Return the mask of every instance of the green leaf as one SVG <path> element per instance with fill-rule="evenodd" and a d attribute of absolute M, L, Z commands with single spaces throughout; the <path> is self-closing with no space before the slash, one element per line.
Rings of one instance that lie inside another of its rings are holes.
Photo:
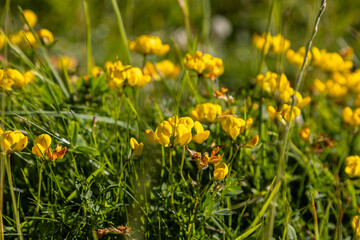
<path fill-rule="evenodd" d="M 72 145 L 76 145 L 78 133 L 79 131 L 79 125 L 76 121 L 72 121 L 69 125 L 68 128 L 68 132 L 71 142 Z"/>
<path fill-rule="evenodd" d="M 238 237 L 237 236 L 236 240 L 240 240 L 244 239 L 250 235 L 262 225 L 264 223 L 259 223 L 258 225 L 254 225 L 253 227 L 248 228 L 248 230 Z"/>
<path fill-rule="evenodd" d="M 85 146 L 79 146 L 75 148 L 75 151 L 81 153 L 86 154 L 92 156 L 96 156 L 100 155 L 100 152 L 96 149 L 91 147 Z"/>
<path fill-rule="evenodd" d="M 288 234 L 288 236 L 289 240 L 297 240 L 297 235 L 295 230 L 294 227 L 292 227 L 289 223 L 287 228 Z"/>
<path fill-rule="evenodd" d="M 223 209 L 219 209 L 212 212 L 212 214 L 217 215 L 231 215 L 232 213 L 231 209 L 227 208 L 221 208 Z"/>

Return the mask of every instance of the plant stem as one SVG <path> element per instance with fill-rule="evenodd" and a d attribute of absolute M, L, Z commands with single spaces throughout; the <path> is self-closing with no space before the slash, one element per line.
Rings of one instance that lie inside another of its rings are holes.
<path fill-rule="evenodd" d="M 127 39 L 125 30 L 121 15 L 118 5 L 116 0 L 111 0 L 116 16 L 121 38 L 120 44 L 121 50 L 122 55 L 123 55 L 121 60 L 123 60 L 125 64 L 131 64 L 130 57 L 127 45 Z"/>
<path fill-rule="evenodd" d="M 307 44 L 302 66 L 295 86 L 294 91 L 293 99 L 290 112 L 290 120 L 292 114 L 293 108 L 297 102 L 295 97 L 297 92 L 298 92 L 304 76 L 304 74 L 307 64 L 308 57 L 307 56 L 312 44 L 318 30 L 318 25 L 322 15 L 326 7 L 326 0 L 322 0 L 321 6 L 315 21 L 313 32 Z M 282 147 L 280 150 L 280 156 L 278 168 L 277 172 L 276 185 L 277 185 L 279 181 L 282 181 L 284 176 L 284 172 L 286 168 L 286 160 L 287 156 L 285 155 L 288 145 L 288 139 L 291 127 L 292 121 L 288 121 L 285 128 L 285 134 L 282 143 Z M 273 234 L 273 228 L 276 211 L 276 207 L 274 203 L 271 209 L 270 214 L 269 228 L 267 232 L 268 239 L 271 239 Z M 273 202 L 276 202 L 278 196 L 274 196 Z"/>
<path fill-rule="evenodd" d="M 86 32 L 87 50 L 87 75 L 90 76 L 91 74 L 92 63 L 91 44 L 91 26 L 90 17 L 89 13 L 87 0 L 83 0 L 84 9 L 86 21 Z"/>
<path fill-rule="evenodd" d="M 4 240 L 4 234 L 3 217 L 3 198 L 4 182 L 4 178 L 5 168 L 4 163 L 6 160 L 6 155 L 5 153 L 1 153 L 0 164 L 0 224 L 1 240 Z"/>
<path fill-rule="evenodd" d="M 187 184 L 185 179 L 183 175 L 183 169 L 185 157 L 185 153 L 186 149 L 185 148 L 185 144 L 183 147 L 182 159 L 181 163 L 181 167 L 180 171 L 181 177 L 187 187 Z"/>
<path fill-rule="evenodd" d="M 21 229 L 19 214 L 17 207 L 16 198 L 14 191 L 13 183 L 12 178 L 10 164 L 10 154 L 8 154 L 8 161 L 5 160 L 5 166 L 7 173 L 9 186 L 12 200 L 13 213 L 15 217 L 17 232 L 19 236 L 20 240 L 23 240 L 23 237 Z"/>
<path fill-rule="evenodd" d="M 118 190 L 116 200 L 116 202 L 118 202 L 120 193 L 120 188 L 122 180 L 123 173 L 125 168 L 127 165 L 129 161 L 129 160 L 128 158 L 125 162 L 125 163 L 121 171 L 120 178 L 119 176 Z"/>
<path fill-rule="evenodd" d="M 170 170 L 171 186 L 171 203 L 173 207 L 174 205 L 174 179 L 173 172 L 172 155 L 172 147 L 170 147 L 169 150 L 169 154 Z"/>
<path fill-rule="evenodd" d="M 39 174 L 38 189 L 37 200 L 36 213 L 38 213 L 40 204 L 41 187 L 42 176 L 42 172 L 43 166 L 45 162 L 44 160 L 43 160 L 40 167 Z"/>

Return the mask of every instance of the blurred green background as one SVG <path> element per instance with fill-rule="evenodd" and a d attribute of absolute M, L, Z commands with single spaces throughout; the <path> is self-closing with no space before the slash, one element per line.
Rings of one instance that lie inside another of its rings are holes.
<path fill-rule="evenodd" d="M 256 76 L 260 54 L 251 44 L 251 37 L 253 33 L 265 33 L 271 1 L 255 0 L 188 0 L 191 25 L 193 34 L 198 40 L 200 49 L 224 60 L 225 72 L 220 81 L 220 85 L 224 85 L 235 90 L 247 85 Z M 12 22 L 11 26 L 12 32 L 22 27 L 19 17 L 18 5 L 25 9 L 32 9 L 38 16 L 38 26 L 46 28 L 53 32 L 57 41 L 51 51 L 55 55 L 66 55 L 78 58 L 80 73 L 85 73 L 86 63 L 86 31 L 83 1 L 75 0 L 12 0 L 11 5 Z M 186 50 L 186 35 L 184 27 L 184 19 L 177 0 L 122 0 L 118 1 L 129 41 L 144 33 L 161 36 L 162 41 L 171 44 L 173 50 L 178 45 L 184 54 Z M 357 58 L 360 49 L 359 40 L 360 19 L 358 15 L 360 7 L 360 1 L 348 0 L 328 0 L 326 10 L 320 24 L 319 32 L 316 38 L 314 45 L 320 48 L 325 48 L 329 51 L 337 51 L 347 46 L 353 46 L 355 54 L 355 66 L 360 67 Z M 306 0 L 300 1 L 289 0 L 285 1 L 276 1 L 274 14 L 272 18 L 271 29 L 272 34 L 283 32 L 291 42 L 291 48 L 296 50 L 307 42 L 313 26 L 321 1 L 317 0 Z M 108 60 L 115 61 L 121 48 L 118 43 L 119 33 L 115 15 L 110 0 L 88 0 L 92 29 L 92 48 L 95 64 L 101 66 Z M 296 76 L 297 68 L 283 61 L 291 72 L 287 73 L 290 79 Z M 141 65 L 142 58 L 136 54 L 132 53 L 132 60 L 135 65 Z M 166 57 L 178 62 L 180 58 L 175 56 L 175 51 L 171 51 Z M 266 60 L 271 71 L 271 61 L 276 62 L 275 57 L 269 56 Z"/>

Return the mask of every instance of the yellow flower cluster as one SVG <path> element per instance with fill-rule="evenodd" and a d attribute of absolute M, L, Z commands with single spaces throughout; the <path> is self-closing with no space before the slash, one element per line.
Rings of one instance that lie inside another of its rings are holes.
<path fill-rule="evenodd" d="M 46 156 L 49 160 L 55 161 L 57 159 L 62 159 L 64 156 L 66 152 L 67 148 L 60 145 L 57 145 L 55 151 L 52 151 L 50 147 L 52 141 L 51 137 L 47 134 L 40 134 L 35 140 L 35 141 L 34 145 L 32 149 L 32 153 L 38 157 L 42 157 Z"/>
<path fill-rule="evenodd" d="M 344 60 L 342 56 L 339 54 L 335 52 L 327 52 L 326 49 L 319 50 L 318 48 L 314 47 L 313 46 L 311 50 L 312 54 L 312 65 L 320 68 L 325 71 L 332 72 L 345 72 L 350 70 L 353 66 L 353 62 Z"/>
<path fill-rule="evenodd" d="M 342 113 L 343 121 L 347 124 L 353 127 L 356 127 L 360 125 L 360 108 L 357 108 L 353 111 L 350 107 L 345 107 Z"/>
<path fill-rule="evenodd" d="M 148 75 L 144 75 L 141 70 L 140 68 L 129 65 L 123 65 L 121 61 L 116 61 L 118 62 L 112 63 L 108 62 L 106 65 L 108 79 L 109 81 L 108 83 L 110 88 L 120 88 L 126 85 L 126 84 L 131 86 L 144 87 L 151 79 L 152 78 Z"/>
<path fill-rule="evenodd" d="M 184 60 L 185 67 L 186 69 L 195 71 L 199 74 L 203 75 L 203 76 L 212 80 L 213 80 L 217 77 L 222 75 L 224 71 L 223 61 L 219 58 L 213 57 L 209 54 L 205 53 L 204 55 L 201 51 L 196 51 L 194 55 L 191 55 L 188 53 L 185 55 Z"/>
<path fill-rule="evenodd" d="M 4 132 L 0 127 L 0 151 L 9 154 L 15 152 L 19 152 L 21 151 L 27 146 L 28 142 L 28 138 L 21 133 L 21 132 L 17 130 L 13 131 L 9 130 Z"/>
<path fill-rule="evenodd" d="M 214 180 L 220 180 L 225 178 L 228 173 L 228 167 L 225 162 L 221 162 L 223 155 L 219 155 L 218 153 L 219 151 L 219 147 L 215 147 L 212 151 L 210 156 L 206 151 L 203 155 L 199 152 L 194 151 L 187 148 L 187 151 L 191 157 L 191 159 L 196 161 L 198 166 L 199 171 L 200 171 L 205 167 L 209 165 L 209 164 L 214 165 L 214 170 L 213 174 Z"/>
<path fill-rule="evenodd" d="M 9 41 L 18 46 L 22 46 L 38 48 L 35 36 L 32 33 L 29 29 L 27 25 L 25 23 L 24 28 L 24 30 L 20 30 L 13 34 L 9 34 Z M 46 29 L 40 29 L 36 34 L 45 46 L 50 46 L 54 41 L 54 37 L 52 33 L 48 30 Z M 33 11 L 29 10 L 24 10 L 24 16 L 27 21 L 31 27 L 34 27 L 37 22 L 37 17 L 35 13 Z M 0 30 L 0 51 L 4 46 L 6 41 L 6 37 L 4 33 Z"/>
<path fill-rule="evenodd" d="M 316 78 L 313 83 L 313 88 L 318 92 L 327 95 L 332 98 L 337 98 L 337 99 L 341 98 L 346 97 L 348 92 L 351 92 L 357 95 L 360 95 L 360 69 L 358 69 L 353 72 L 343 72 L 345 73 L 336 72 L 332 73 L 332 78 L 327 80 L 324 82 Z"/>
<path fill-rule="evenodd" d="M 204 142 L 208 138 L 210 134 L 209 130 L 204 131 L 203 126 L 197 121 L 194 122 L 190 117 L 185 117 L 179 118 L 175 115 L 174 117 L 169 118 L 158 125 L 158 126 L 154 132 L 149 129 L 145 131 L 146 136 L 150 143 L 154 145 L 160 144 L 166 147 L 180 146 L 184 146 L 192 141 L 200 144 Z M 194 128 L 196 133 L 195 135 L 192 135 L 192 128 Z"/>
<path fill-rule="evenodd" d="M 264 75 L 263 74 L 259 74 L 256 79 L 257 79 L 257 84 L 261 87 L 266 91 L 273 94 L 275 96 L 277 96 L 281 98 L 284 103 L 292 103 L 291 98 L 294 94 L 294 90 L 291 86 L 285 74 L 278 75 L 278 74 L 271 72 L 267 72 L 264 77 Z M 301 94 L 298 91 L 296 94 L 297 106 L 302 109 L 310 103 L 311 99 L 312 98 L 308 97 L 303 98 Z"/>
<path fill-rule="evenodd" d="M 8 35 L 11 42 L 18 46 L 22 46 L 23 43 L 26 47 L 32 47 L 37 48 L 38 46 L 35 37 L 31 31 L 25 31 L 21 30 L 17 32 L 18 33 Z M 49 30 L 45 29 L 40 29 L 36 34 L 40 39 L 45 46 L 50 46 L 54 41 L 54 37 L 52 33 Z"/>
<path fill-rule="evenodd" d="M 0 90 L 3 86 L 7 90 L 11 90 L 13 86 L 19 88 L 20 88 L 26 85 L 35 78 L 35 74 L 33 72 L 29 71 L 26 72 L 22 74 L 18 70 L 10 68 L 5 69 L 7 70 L 0 69 Z"/>
<path fill-rule="evenodd" d="M 278 54 L 283 53 L 287 51 L 289 49 L 290 45 L 290 41 L 286 39 L 280 34 L 273 36 L 270 34 L 267 35 L 267 39 L 265 39 L 265 33 L 261 34 L 263 35 L 254 34 L 252 38 L 252 42 L 255 47 L 259 50 L 263 50 L 263 48 L 266 55 L 271 47 L 271 53 Z M 266 40 L 266 45 L 264 49 L 264 46 Z"/>
<path fill-rule="evenodd" d="M 190 112 L 190 116 L 193 120 L 198 121 L 204 123 L 211 122 L 209 123 L 215 122 L 217 121 L 217 117 L 223 114 L 221 106 L 217 104 L 207 103 L 203 103 L 205 104 L 198 104 L 194 107 L 196 108 Z"/>
<path fill-rule="evenodd" d="M 355 155 L 356 156 L 350 156 L 346 158 L 345 163 L 346 164 L 345 171 L 349 176 L 350 177 L 360 177 L 360 157 Z"/>
<path fill-rule="evenodd" d="M 131 51 L 134 51 L 141 54 L 145 55 L 154 54 L 152 55 L 162 56 L 166 54 L 170 49 L 170 46 L 167 44 L 162 44 L 162 42 L 160 38 L 155 36 L 147 35 L 141 35 L 134 40 L 128 42 L 128 45 Z"/>
<path fill-rule="evenodd" d="M 174 78 L 178 76 L 180 70 L 180 66 L 175 64 L 168 60 L 164 60 L 159 62 L 154 65 L 154 64 L 150 62 L 146 62 L 145 66 L 143 70 L 143 71 L 145 75 L 149 75 L 155 80 L 160 80 L 161 76 L 166 79 L 170 79 Z"/>
<path fill-rule="evenodd" d="M 222 127 L 222 128 L 229 137 L 233 140 L 234 140 L 242 133 L 246 130 L 250 128 L 253 122 L 253 118 L 250 118 L 246 121 L 243 119 L 230 115 L 224 115 L 219 118 L 219 120 Z"/>
<path fill-rule="evenodd" d="M 299 107 L 295 106 L 293 108 L 291 112 L 291 105 L 285 104 L 283 104 L 278 111 L 273 106 L 269 106 L 267 107 L 267 111 L 269 115 L 270 119 L 274 120 L 278 120 L 284 124 L 285 126 L 286 122 L 290 122 L 294 120 L 296 117 L 300 115 L 301 111 Z"/>
<path fill-rule="evenodd" d="M 299 69 L 302 65 L 304 60 L 306 49 L 305 47 L 301 47 L 295 52 L 294 50 L 290 49 L 286 52 L 286 57 L 290 63 L 299 67 Z M 307 65 L 312 57 L 312 55 L 310 51 L 309 51 L 307 55 L 307 60 L 306 65 Z"/>

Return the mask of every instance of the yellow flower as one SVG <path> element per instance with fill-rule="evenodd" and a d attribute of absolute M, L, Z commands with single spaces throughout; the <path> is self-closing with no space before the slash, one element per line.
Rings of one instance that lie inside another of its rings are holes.
<path fill-rule="evenodd" d="M 55 161 L 57 159 L 62 159 L 65 154 L 67 149 L 66 147 L 62 147 L 61 145 L 57 145 L 57 146 L 54 152 L 53 153 L 50 147 L 48 147 L 46 152 L 47 158 L 53 161 Z"/>
<path fill-rule="evenodd" d="M 325 82 L 324 84 L 321 80 L 320 80 L 316 78 L 315 80 L 314 78 L 313 86 L 316 91 L 320 93 L 321 93 L 325 92 L 326 88 Z"/>
<path fill-rule="evenodd" d="M 187 144 L 191 141 L 192 138 L 191 129 L 189 130 L 185 125 L 181 124 L 177 124 L 175 131 L 174 146 L 178 145 L 183 146 Z"/>
<path fill-rule="evenodd" d="M 360 69 L 358 69 L 354 71 L 356 72 L 346 74 L 346 84 L 349 89 L 350 90 L 356 93 L 360 93 Z"/>
<path fill-rule="evenodd" d="M 348 47 L 344 49 L 341 49 L 339 52 L 339 53 L 344 60 L 346 61 L 350 61 L 352 60 L 354 55 L 354 51 L 352 47 Z"/>
<path fill-rule="evenodd" d="M 149 129 L 145 130 L 145 135 L 146 137 L 152 145 L 156 145 L 159 144 L 158 139 L 154 132 Z"/>
<path fill-rule="evenodd" d="M 254 148 L 258 143 L 259 139 L 259 135 L 254 136 L 253 138 L 243 145 L 240 147 L 247 148 Z"/>
<path fill-rule="evenodd" d="M 299 67 L 299 69 L 302 65 L 304 60 L 305 52 L 306 51 L 305 47 L 302 47 L 298 49 L 296 53 L 294 50 L 290 49 L 286 52 L 286 56 L 288 60 L 290 63 L 295 65 Z M 307 57 L 308 57 L 307 60 L 306 65 L 309 62 L 312 56 L 310 51 L 309 50 Z"/>
<path fill-rule="evenodd" d="M 131 50 L 144 55 L 153 54 L 159 56 L 165 55 L 170 49 L 170 46 L 167 44 L 162 44 L 162 43 L 159 37 L 152 36 L 148 35 L 142 35 L 138 37 L 133 41 L 128 41 L 128 45 L 130 49 Z"/>
<path fill-rule="evenodd" d="M 4 33 L 0 30 L 0 49 L 1 51 L 4 47 L 6 42 L 6 37 Z"/>
<path fill-rule="evenodd" d="M 344 122 L 348 124 L 353 127 L 358 127 L 356 126 L 360 125 L 360 108 L 358 108 L 353 111 L 352 110 L 350 107 L 345 107 L 342 113 L 342 115 Z"/>
<path fill-rule="evenodd" d="M 311 132 L 310 128 L 306 127 L 304 127 L 299 133 L 300 137 L 304 140 L 302 141 L 309 141 L 309 137 Z"/>
<path fill-rule="evenodd" d="M 310 103 L 311 99 L 312 98 L 308 97 L 303 98 L 299 92 L 296 92 L 296 97 L 297 101 L 296 102 L 296 106 L 300 108 L 301 109 L 305 108 L 309 103 Z"/>
<path fill-rule="evenodd" d="M 71 72 L 75 71 L 78 64 L 77 60 L 74 58 L 66 56 L 62 56 L 58 58 L 57 62 L 58 68 L 62 70 L 64 68 L 68 70 L 66 71 L 71 71 Z"/>
<path fill-rule="evenodd" d="M 125 68 L 129 68 L 126 71 L 126 77 L 130 86 L 144 87 L 151 79 L 152 78 L 148 75 L 143 75 L 142 71 L 137 67 L 125 66 Z"/>
<path fill-rule="evenodd" d="M 277 112 L 275 108 L 272 106 L 268 106 L 267 109 L 267 111 L 269 115 L 270 119 L 274 121 L 276 119 L 281 121 L 282 119 L 282 118 L 279 112 Z"/>
<path fill-rule="evenodd" d="M 220 180 L 225 178 L 228 173 L 228 168 L 226 164 L 222 162 L 219 162 L 219 163 L 215 165 L 214 174 L 213 172 L 214 178 L 214 180 Z"/>
<path fill-rule="evenodd" d="M 243 130 L 246 124 L 248 129 L 251 125 L 252 121 L 252 119 L 246 123 L 243 119 L 229 115 L 228 116 L 224 116 L 220 118 L 220 122 L 222 127 L 226 134 L 230 136 L 232 140 L 235 140 L 238 136 Z"/>
<path fill-rule="evenodd" d="M 148 129 L 145 132 L 145 134 L 150 143 L 154 145 L 158 144 L 162 145 L 166 147 L 179 145 L 182 146 L 186 145 L 193 139 L 192 136 L 191 131 L 195 124 L 195 131 L 198 133 L 193 137 L 195 137 L 194 141 L 197 143 L 201 143 L 206 140 L 210 133 L 209 131 L 205 131 L 199 122 L 194 122 L 190 117 L 185 117 L 179 118 L 175 115 L 175 116 L 171 117 L 166 121 L 164 121 L 160 124 L 158 126 L 154 132 Z M 173 143 L 169 142 L 173 139 Z"/>
<path fill-rule="evenodd" d="M 4 132 L 1 130 L 2 133 L 0 137 L 0 143 L 1 151 L 9 153 L 22 151 L 27 145 L 28 141 L 28 138 L 21 133 L 21 132 L 17 130 L 13 131 L 7 130 L 9 131 Z"/>
<path fill-rule="evenodd" d="M 52 33 L 48 30 L 46 29 L 40 29 L 37 33 L 37 34 L 42 42 L 43 42 L 44 45 L 47 46 L 51 45 L 54 41 L 54 37 Z"/>
<path fill-rule="evenodd" d="M 188 52 L 185 56 L 184 60 L 185 68 L 196 71 L 197 73 L 202 74 L 205 69 L 205 63 L 202 58 L 202 54 L 200 51 L 196 51 L 194 55 L 192 57 Z"/>
<path fill-rule="evenodd" d="M 222 59 L 213 57 L 209 54 L 204 54 L 202 57 L 202 58 L 205 63 L 205 68 L 204 75 L 205 77 L 210 79 L 213 80 L 217 77 L 222 75 L 224 71 L 224 68 Z"/>
<path fill-rule="evenodd" d="M 285 119 L 285 121 L 289 122 L 294 120 L 299 114 L 300 116 L 301 111 L 298 107 L 294 106 L 291 112 L 291 105 L 284 104 L 279 110 L 280 115 Z"/>
<path fill-rule="evenodd" d="M 270 33 L 268 33 L 267 38 L 266 40 L 265 37 L 265 33 L 264 33 L 261 35 L 259 35 L 255 33 L 252 37 L 252 43 L 258 50 L 262 51 L 264 48 L 264 53 L 267 54 L 272 43 L 272 38 Z M 266 42 L 266 46 L 265 43 L 265 41 Z M 265 44 L 265 48 L 264 47 Z"/>
<path fill-rule="evenodd" d="M 294 89 L 292 87 L 285 74 L 278 75 L 278 74 L 271 72 L 267 72 L 265 76 L 262 74 L 257 75 L 257 78 L 256 76 L 258 86 L 262 87 L 264 90 L 282 99 L 282 101 L 286 103 L 290 101 L 292 95 L 293 97 L 294 93 Z"/>
<path fill-rule="evenodd" d="M 216 166 L 222 159 L 223 155 L 217 154 L 219 155 L 216 155 L 219 151 L 220 148 L 218 146 L 214 148 L 211 153 L 211 157 L 206 151 L 202 157 L 201 158 L 201 154 L 195 151 L 190 151 L 192 150 L 188 149 L 188 154 L 189 152 L 193 161 L 194 159 L 197 163 L 199 171 L 210 164 L 212 164 Z"/>
<path fill-rule="evenodd" d="M 35 36 L 33 35 L 31 31 L 25 31 L 23 36 L 25 44 L 28 47 L 32 47 L 37 48 L 37 44 Z"/>
<path fill-rule="evenodd" d="M 109 87 L 112 88 L 119 88 L 123 87 L 125 83 L 127 83 L 131 86 L 144 87 L 151 79 L 152 78 L 148 75 L 143 75 L 142 71 L 138 67 L 134 67 L 130 65 L 126 65 L 124 66 L 121 61 L 118 61 L 113 64 L 107 63 L 106 69 L 108 69 L 107 72 L 108 77 L 109 81 Z"/>
<path fill-rule="evenodd" d="M 9 40 L 13 43 L 18 46 L 20 46 L 21 42 L 22 43 L 24 32 L 22 30 L 18 31 L 18 32 L 14 34 L 10 34 L 9 36 Z"/>
<path fill-rule="evenodd" d="M 350 177 L 360 177 L 360 157 L 358 156 L 350 156 L 346 158 L 345 163 L 346 164 L 345 171 L 349 176 Z"/>
<path fill-rule="evenodd" d="M 14 86 L 21 87 L 27 84 L 30 76 L 30 74 L 22 75 L 18 70 L 10 68 L 9 67 L 6 71 L 6 77 L 3 75 L 5 75 L 4 70 L 0 70 L 0 89 L 4 83 L 5 87 L 5 89 L 9 91 L 14 84 L 16 85 Z"/>
<path fill-rule="evenodd" d="M 213 80 L 217 77 L 223 74 L 224 70 L 223 61 L 219 58 L 213 57 L 209 54 L 203 54 L 199 51 L 196 51 L 194 55 L 186 54 L 184 60 L 184 64 L 186 69 L 195 71 L 199 74 L 201 74 L 205 77 L 210 79 Z"/>
<path fill-rule="evenodd" d="M 32 27 L 37 23 L 37 15 L 31 10 L 27 9 L 23 11 L 24 16 L 29 25 Z"/>
<path fill-rule="evenodd" d="M 143 71 L 145 75 L 149 75 L 155 80 L 159 80 L 161 79 L 160 75 L 165 78 L 168 79 L 175 78 L 178 74 L 180 70 L 180 69 L 179 65 L 174 65 L 171 61 L 167 60 L 163 60 L 163 61 L 156 63 L 156 67 L 154 64 L 150 62 L 146 62 L 145 66 L 143 70 Z"/>
<path fill-rule="evenodd" d="M 360 219 L 358 215 L 356 215 L 352 220 L 352 227 L 355 232 L 357 236 L 360 236 Z"/>
<path fill-rule="evenodd" d="M 174 78 L 178 75 L 180 70 L 180 66 L 175 64 L 168 60 L 163 60 L 163 61 L 156 63 L 156 67 L 158 71 L 162 74 L 164 78 L 168 78 L 169 79 Z"/>
<path fill-rule="evenodd" d="M 131 157 L 141 156 L 143 152 L 143 143 L 138 143 L 136 139 L 135 138 L 131 138 L 130 141 L 130 147 L 133 149 L 133 153 L 132 151 Z"/>
<path fill-rule="evenodd" d="M 152 76 L 151 77 L 151 78 L 157 81 L 161 79 L 160 75 L 158 73 L 157 69 L 154 64 L 148 61 L 145 64 L 145 65 L 143 69 L 143 73 L 146 75 Z"/>
<path fill-rule="evenodd" d="M 31 71 L 28 71 L 23 74 L 24 81 L 24 85 L 20 86 L 19 83 L 16 83 L 17 86 L 21 87 L 28 84 L 30 82 L 35 78 L 35 74 Z"/>
<path fill-rule="evenodd" d="M 208 130 L 204 131 L 203 127 L 200 122 L 196 121 L 195 120 L 194 126 L 196 133 L 197 134 L 192 137 L 192 141 L 193 141 L 199 144 L 203 143 L 209 136 L 210 135 L 210 131 Z"/>
<path fill-rule="evenodd" d="M 272 39 L 271 43 L 272 49 L 271 51 L 275 54 L 283 53 L 287 51 L 289 49 L 290 45 L 290 41 L 284 38 L 281 34 L 277 34 L 277 35 L 272 37 Z"/>
<path fill-rule="evenodd" d="M 325 71 L 332 72 L 345 72 L 350 70 L 353 66 L 353 64 L 351 60 L 346 60 L 345 62 L 341 55 L 335 52 L 328 52 L 324 49 L 320 50 L 314 46 L 311 50 L 311 51 L 314 57 L 313 58 L 312 65 L 320 68 Z"/>
<path fill-rule="evenodd" d="M 328 95 L 329 96 L 333 98 L 341 98 L 345 96 L 348 90 L 349 89 L 345 86 L 341 85 L 338 83 L 332 80 L 327 80 L 325 84 L 326 84 L 326 87 Z"/>
<path fill-rule="evenodd" d="M 32 149 L 32 153 L 36 155 L 38 157 L 43 157 L 47 150 L 50 146 L 52 141 L 50 136 L 47 134 L 41 134 L 35 139 L 35 143 Z"/>
<path fill-rule="evenodd" d="M 202 104 L 198 104 L 195 106 L 195 110 L 191 111 L 190 115 L 192 119 L 196 120 L 194 121 L 205 122 L 215 122 L 217 121 L 217 117 L 222 114 L 222 109 L 220 105 L 216 104 L 209 103 L 206 103 Z"/>
<path fill-rule="evenodd" d="M 94 77 L 99 77 L 102 73 L 103 75 L 103 71 L 100 67 L 96 66 L 93 66 L 91 70 L 91 75 Z"/>

